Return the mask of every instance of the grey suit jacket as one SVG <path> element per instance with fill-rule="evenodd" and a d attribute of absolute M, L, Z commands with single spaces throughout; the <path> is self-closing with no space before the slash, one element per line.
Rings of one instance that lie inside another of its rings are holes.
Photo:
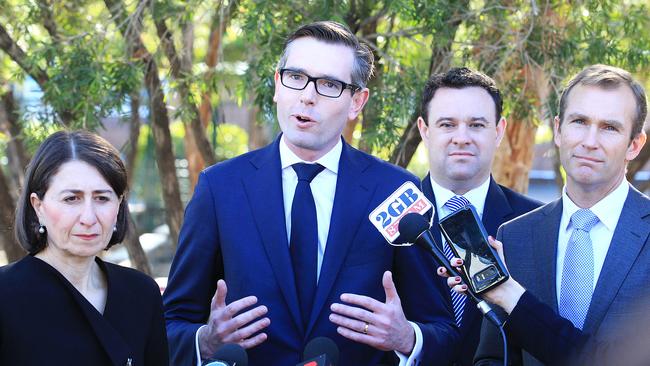
<path fill-rule="evenodd" d="M 601 272 L 595 288 L 583 331 L 604 342 L 613 341 L 620 333 L 623 326 L 629 327 L 631 322 L 642 310 L 636 304 L 650 296 L 650 248 L 648 244 L 650 231 L 650 199 L 631 186 L 617 225 Z M 557 312 L 556 272 L 557 241 L 562 211 L 562 203 L 559 199 L 507 223 L 500 227 L 497 237 L 503 244 L 507 264 L 512 276 L 534 295 Z M 503 355 L 501 339 L 497 329 L 483 321 L 481 339 L 474 363 L 481 365 L 499 363 Z M 538 339 L 533 329 L 527 334 L 519 335 L 520 339 L 509 339 L 511 364 L 534 365 L 544 364 L 519 347 L 531 342 L 548 342 L 548 359 L 561 359 L 563 355 L 554 355 L 553 340 Z"/>

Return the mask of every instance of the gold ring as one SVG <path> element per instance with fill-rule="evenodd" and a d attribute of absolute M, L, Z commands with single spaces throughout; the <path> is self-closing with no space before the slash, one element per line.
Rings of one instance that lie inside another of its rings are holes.
<path fill-rule="evenodd" d="M 366 322 L 363 330 L 363 334 L 367 335 L 368 333 L 369 324 L 370 323 Z"/>

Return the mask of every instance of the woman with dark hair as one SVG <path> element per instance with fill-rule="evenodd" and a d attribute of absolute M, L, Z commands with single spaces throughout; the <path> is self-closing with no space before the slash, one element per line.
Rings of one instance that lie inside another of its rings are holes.
<path fill-rule="evenodd" d="M 116 149 L 100 136 L 84 131 L 69 132 L 61 131 L 50 135 L 39 148 L 28 167 L 16 214 L 15 227 L 17 240 L 30 254 L 15 263 L 0 268 L 0 365 L 168 365 L 168 351 L 161 299 L 158 286 L 151 278 L 137 271 L 104 262 L 97 255 L 102 251 L 123 240 L 128 229 L 127 179 L 125 168 Z"/>

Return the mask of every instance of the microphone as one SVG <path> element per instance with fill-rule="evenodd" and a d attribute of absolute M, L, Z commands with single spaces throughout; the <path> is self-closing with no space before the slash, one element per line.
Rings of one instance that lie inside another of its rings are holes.
<path fill-rule="evenodd" d="M 444 266 L 448 273 L 452 276 L 459 276 L 465 279 L 449 262 L 444 253 L 436 243 L 434 238 L 429 229 L 429 224 L 425 217 L 416 213 L 408 213 L 403 216 L 399 222 L 399 226 L 400 238 L 403 243 L 390 244 L 404 247 L 405 243 L 414 243 L 425 250 L 432 255 L 438 264 Z M 486 318 L 498 327 L 502 326 L 504 322 L 496 313 L 486 301 L 478 297 L 468 285 L 467 295 L 475 301 L 478 308 Z"/>
<path fill-rule="evenodd" d="M 248 366 L 248 359 L 247 354 L 243 347 L 237 344 L 232 344 L 228 343 L 230 344 L 225 344 L 216 351 L 213 356 L 211 361 L 209 361 L 202 366 Z"/>
<path fill-rule="evenodd" d="M 311 340 L 306 346 L 303 355 L 303 360 L 304 361 L 295 366 L 337 366 L 339 357 L 339 350 L 335 343 L 330 339 L 326 337 L 318 337 Z"/>

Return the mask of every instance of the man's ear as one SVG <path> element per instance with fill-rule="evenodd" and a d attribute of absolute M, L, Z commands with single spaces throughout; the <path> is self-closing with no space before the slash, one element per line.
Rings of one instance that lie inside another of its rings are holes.
<path fill-rule="evenodd" d="M 422 140 L 428 147 L 429 131 L 429 127 L 428 125 L 421 116 L 419 116 L 416 123 Z"/>
<path fill-rule="evenodd" d="M 636 158 L 645 144 L 647 139 L 647 134 L 643 130 L 638 134 L 634 138 L 630 143 L 627 150 L 625 159 L 627 163 L 628 162 Z"/>
<path fill-rule="evenodd" d="M 500 117 L 502 118 L 497 122 L 496 129 L 497 133 L 496 140 L 496 146 L 499 146 L 505 134 L 507 126 L 507 121 L 504 117 Z"/>
<path fill-rule="evenodd" d="M 348 120 L 354 120 L 361 112 L 363 108 L 367 102 L 369 98 L 369 88 L 364 88 L 352 94 L 352 103 L 351 103 L 348 115 Z"/>
<path fill-rule="evenodd" d="M 276 104 L 277 103 L 278 95 L 279 88 L 281 87 L 280 75 L 277 69 L 274 74 L 274 91 L 273 100 Z"/>
<path fill-rule="evenodd" d="M 555 116 L 554 121 L 554 142 L 557 147 L 561 146 L 560 145 L 561 140 L 560 133 L 560 120 L 558 116 Z"/>

